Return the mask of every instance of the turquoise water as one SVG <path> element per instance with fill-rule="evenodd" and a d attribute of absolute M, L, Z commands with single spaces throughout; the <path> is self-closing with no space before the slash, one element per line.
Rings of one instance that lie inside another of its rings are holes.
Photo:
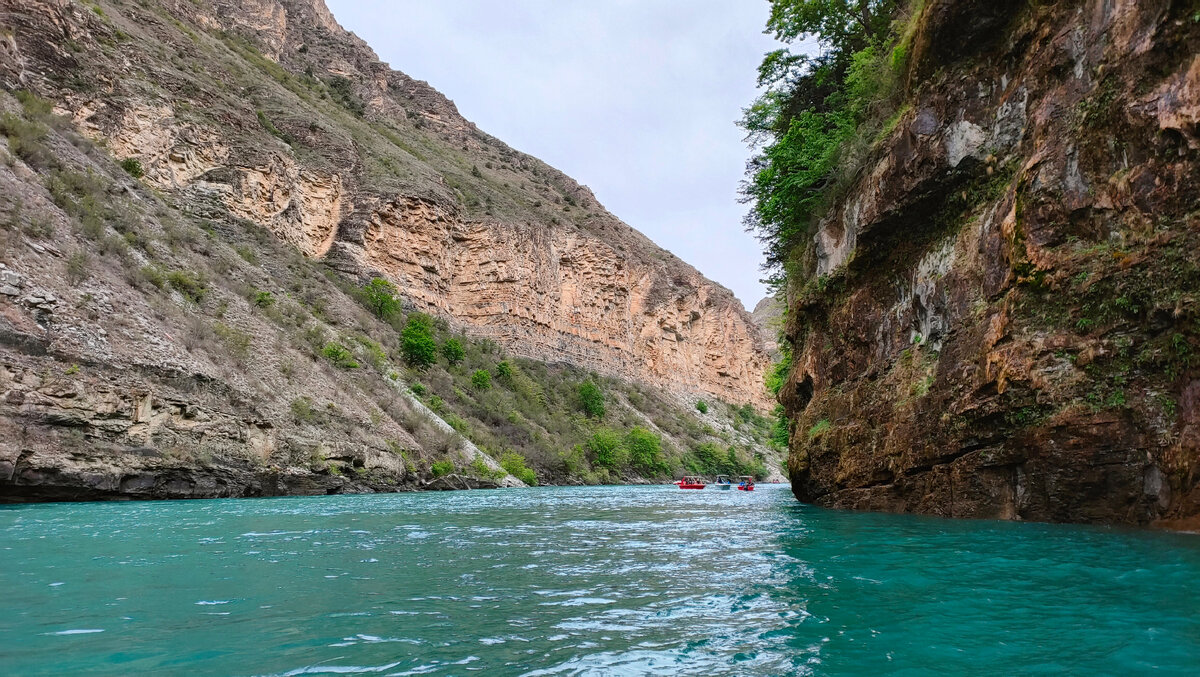
<path fill-rule="evenodd" d="M 1139 531 L 831 512 L 797 504 L 783 486 L 761 485 L 756 493 L 677 490 L 673 487 L 544 488 L 525 490 L 215 501 L 28 505 L 0 509 L 0 674 L 148 673 L 201 675 L 408 674 L 810 674 L 814 675 L 1100 673 L 1196 674 L 1200 664 L 1200 537 Z"/>

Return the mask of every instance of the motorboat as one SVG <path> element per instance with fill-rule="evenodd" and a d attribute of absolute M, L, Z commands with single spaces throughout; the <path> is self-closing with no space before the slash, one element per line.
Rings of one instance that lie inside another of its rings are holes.
<path fill-rule="evenodd" d="M 697 476 L 685 476 L 675 484 L 681 489 L 704 489 L 706 485 L 704 478 Z"/>
<path fill-rule="evenodd" d="M 721 474 L 723 475 L 718 475 L 714 483 L 715 487 L 720 490 L 731 490 L 733 486 L 730 476 Z"/>
<path fill-rule="evenodd" d="M 754 491 L 755 487 L 755 482 L 753 476 L 741 476 L 740 481 L 736 488 L 740 491 Z"/>

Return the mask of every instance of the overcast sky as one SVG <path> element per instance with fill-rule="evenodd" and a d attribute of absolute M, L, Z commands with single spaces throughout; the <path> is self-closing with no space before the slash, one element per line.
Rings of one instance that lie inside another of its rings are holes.
<path fill-rule="evenodd" d="M 760 245 L 741 226 L 746 207 L 736 201 L 748 151 L 736 122 L 755 95 L 755 72 L 762 55 L 776 44 L 762 33 L 769 9 L 768 0 L 510 0 L 326 0 L 340 23 L 367 41 L 394 68 L 430 84 L 453 100 L 465 117 L 514 148 L 544 160 L 589 187 L 612 213 L 733 291 L 750 309 L 763 295 Z"/>

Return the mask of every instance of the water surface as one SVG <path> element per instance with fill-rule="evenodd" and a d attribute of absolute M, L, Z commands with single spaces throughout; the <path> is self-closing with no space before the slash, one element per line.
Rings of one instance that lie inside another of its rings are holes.
<path fill-rule="evenodd" d="M 756 493 L 679 490 L 673 487 L 604 487 L 247 500 L 32 505 L 0 508 L 0 674 L 154 673 L 195 675 L 413 674 L 811 674 L 816 675 L 1057 673 L 1196 674 L 1200 664 L 1200 537 L 1142 531 L 833 512 L 799 505 L 782 486 L 761 485 Z"/>

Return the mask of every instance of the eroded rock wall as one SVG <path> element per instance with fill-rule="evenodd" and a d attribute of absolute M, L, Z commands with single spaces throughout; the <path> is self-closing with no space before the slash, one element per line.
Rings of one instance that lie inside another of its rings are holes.
<path fill-rule="evenodd" d="M 434 311 L 452 317 L 473 335 L 493 338 L 522 356 L 553 362 L 564 361 L 602 373 L 671 389 L 711 393 L 730 401 L 763 404 L 757 385 L 768 364 L 759 339 L 738 303 L 724 290 L 687 267 L 671 270 L 668 262 L 633 258 L 585 232 L 521 223 L 465 220 L 453 212 L 421 199 L 405 199 L 389 203 L 371 212 L 360 237 L 348 232 L 342 245 L 347 255 L 381 272 L 400 286 L 405 296 Z"/>
<path fill-rule="evenodd" d="M 321 0 L 210 0 L 88 6 L 69 0 L 0 0 L 12 57 L 0 65 L 0 78 L 9 89 L 28 88 L 43 94 L 118 157 L 137 158 L 149 183 L 184 202 L 192 213 L 226 212 L 260 225 L 311 258 L 331 258 L 340 269 L 359 277 L 383 273 L 419 308 L 440 313 L 471 334 L 495 338 L 516 354 L 547 360 L 561 360 L 605 374 L 655 385 L 683 395 L 708 394 L 728 401 L 770 408 L 761 377 L 769 361 L 750 316 L 733 295 L 608 213 L 584 185 L 478 131 L 441 93 L 384 65 L 366 44 L 339 26 Z"/>
<path fill-rule="evenodd" d="M 878 144 L 858 179 L 816 230 L 810 246 L 811 281 L 791 289 L 787 333 L 797 359 L 782 396 L 793 425 L 789 470 L 798 499 L 834 507 L 928 513 L 947 516 L 1115 523 L 1185 523 L 1200 513 L 1200 446 L 1197 436 L 1200 334 L 1200 108 L 1200 26 L 1189 3 L 1083 1 L 1048 4 L 937 1 L 925 3 L 913 55 L 907 104 L 894 131 Z"/>

